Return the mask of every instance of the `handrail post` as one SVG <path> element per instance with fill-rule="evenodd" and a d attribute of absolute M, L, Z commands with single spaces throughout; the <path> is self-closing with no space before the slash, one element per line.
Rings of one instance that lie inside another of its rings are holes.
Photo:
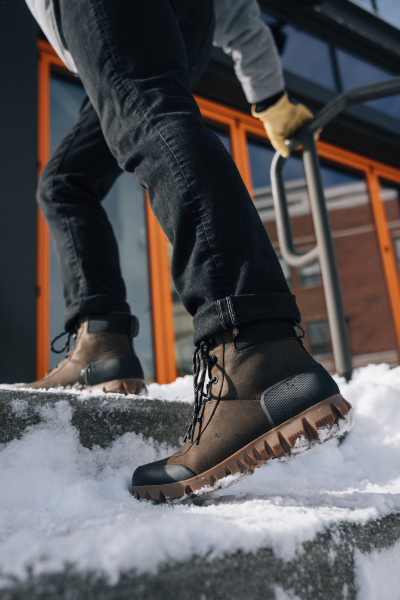
<path fill-rule="evenodd" d="M 280 251 L 285 261 L 292 267 L 297 268 L 312 264 L 318 260 L 318 245 L 305 253 L 299 254 L 295 253 L 288 206 L 282 172 L 286 159 L 277 152 L 274 157 L 271 166 L 271 185 L 274 204 L 278 236 L 280 247 Z"/>
<path fill-rule="evenodd" d="M 352 373 L 352 362 L 334 249 L 315 142 L 313 134 L 349 106 L 370 100 L 400 94 L 400 77 L 369 85 L 355 88 L 341 94 L 320 110 L 314 118 L 296 132 L 294 136 L 287 142 L 289 151 L 293 151 L 303 143 L 303 159 L 316 238 L 316 246 L 303 254 L 297 254 L 294 249 L 288 206 L 282 173 L 285 160 L 277 151 L 271 165 L 271 185 L 276 217 L 278 236 L 282 256 L 290 266 L 297 268 L 310 264 L 319 259 L 329 321 L 333 351 L 337 372 L 349 381 Z"/>
<path fill-rule="evenodd" d="M 352 374 L 352 360 L 344 311 L 337 265 L 322 181 L 315 141 L 313 134 L 306 129 L 302 134 L 303 148 L 303 161 L 317 245 L 328 316 L 331 338 L 336 369 L 339 374 L 349 380 Z"/>

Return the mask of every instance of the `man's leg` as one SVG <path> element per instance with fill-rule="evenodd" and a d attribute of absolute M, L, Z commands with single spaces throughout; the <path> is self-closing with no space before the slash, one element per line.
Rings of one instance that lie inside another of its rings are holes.
<path fill-rule="evenodd" d="M 139 362 L 134 352 L 131 340 L 136 319 L 131 317 L 119 264 L 118 248 L 113 231 L 101 203 L 116 179 L 122 172 L 105 142 L 98 117 L 87 97 L 83 103 L 79 117 L 76 123 L 60 144 L 41 175 L 38 188 L 38 203 L 49 226 L 56 249 L 62 276 L 66 306 L 65 328 L 69 334 L 76 332 L 76 346 L 59 365 L 43 379 L 28 385 L 37 388 L 46 388 L 78 384 L 93 387 L 99 384 L 108 391 L 139 392 L 144 388 L 143 373 Z"/>
<path fill-rule="evenodd" d="M 35 387 L 50 387 L 83 383 L 81 371 L 91 360 L 100 361 L 106 350 L 108 355 L 126 352 L 126 334 L 121 345 L 115 335 L 108 336 L 107 344 L 92 333 L 88 338 L 90 324 L 84 323 L 99 314 L 109 333 L 116 333 L 115 312 L 124 313 L 130 310 L 125 301 L 125 288 L 119 268 L 117 244 L 106 215 L 100 204 L 118 175 L 122 172 L 105 142 L 98 117 L 87 97 L 77 122 L 61 143 L 41 176 L 38 193 L 38 202 L 47 221 L 57 250 L 64 287 L 66 306 L 65 328 L 69 333 L 77 330 L 78 344 L 74 351 L 42 380 L 31 384 Z M 183 3 L 173 1 L 187 54 L 191 85 L 195 82 L 208 62 L 214 26 L 212 2 Z M 129 391 L 138 391 L 144 382 L 118 381 L 118 388 L 128 383 Z M 120 369 L 114 368 L 106 372 L 108 376 L 120 377 Z M 121 314 L 122 330 L 126 325 L 126 314 Z M 110 330 L 110 318 L 114 326 Z M 115 390 L 115 381 L 110 388 Z M 135 376 L 125 372 L 125 376 Z"/>
<path fill-rule="evenodd" d="M 189 90 L 189 70 L 183 37 L 170 0 L 158 0 L 149 5 L 138 0 L 60 0 L 62 24 L 65 38 L 88 94 L 98 114 L 107 143 L 122 169 L 135 172 L 136 179 L 146 188 L 155 214 L 173 245 L 172 272 L 176 287 L 186 308 L 194 317 L 196 349 L 194 360 L 195 374 L 195 399 L 194 414 L 182 449 L 169 458 L 138 468 L 133 477 L 133 491 L 138 497 L 163 501 L 166 497 L 180 498 L 215 484 L 231 474 L 248 472 L 269 459 L 289 452 L 295 445 L 297 452 L 311 445 L 322 429 L 325 441 L 351 425 L 350 406 L 340 395 L 337 385 L 327 372 L 308 355 L 294 333 L 291 321 L 300 318 L 297 305 L 287 286 L 276 256 L 252 202 L 231 158 L 217 139 L 205 126 Z M 211 377 L 203 393 L 207 373 Z"/>
<path fill-rule="evenodd" d="M 122 169 L 135 172 L 136 180 L 147 189 L 153 210 L 173 246 L 171 269 L 176 287 L 185 307 L 194 318 L 196 343 L 208 334 L 232 324 L 267 318 L 300 319 L 294 296 L 290 293 L 276 256 L 250 197 L 231 158 L 215 135 L 203 124 L 199 110 L 190 92 L 189 75 L 185 46 L 171 2 L 167 0 L 159 0 L 151 5 L 135 0 L 61 1 L 61 21 L 65 38 L 87 92 L 98 114 L 107 143 Z"/>
<path fill-rule="evenodd" d="M 41 175 L 38 188 L 37 201 L 50 229 L 61 271 L 66 305 L 65 328 L 73 333 L 78 318 L 85 315 L 105 313 L 113 311 L 131 313 L 126 300 L 125 285 L 120 272 L 118 247 L 111 225 L 101 203 L 118 177 L 122 172 L 104 140 L 99 119 L 87 96 L 83 103 L 78 120 L 60 144 Z"/>

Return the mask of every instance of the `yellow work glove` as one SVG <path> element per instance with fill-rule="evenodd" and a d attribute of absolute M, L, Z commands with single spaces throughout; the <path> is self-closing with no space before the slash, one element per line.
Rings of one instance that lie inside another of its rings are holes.
<path fill-rule="evenodd" d="M 289 151 L 284 141 L 291 137 L 297 129 L 298 129 L 314 116 L 309 109 L 302 104 L 295 104 L 291 102 L 286 93 L 281 97 L 278 102 L 264 111 L 257 113 L 253 103 L 251 111 L 252 115 L 262 121 L 272 146 L 286 159 L 289 155 Z"/>

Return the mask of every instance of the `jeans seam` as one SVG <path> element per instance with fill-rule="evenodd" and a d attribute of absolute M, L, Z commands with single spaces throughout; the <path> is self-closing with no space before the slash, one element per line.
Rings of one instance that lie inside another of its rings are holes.
<path fill-rule="evenodd" d="M 224 320 L 223 315 L 223 314 L 221 306 L 221 301 L 219 300 L 217 300 L 217 305 L 219 312 L 221 324 L 224 330 L 227 330 L 227 327 Z"/>
<path fill-rule="evenodd" d="M 230 296 L 229 295 L 226 299 L 229 313 L 230 314 L 231 322 L 232 325 L 235 326 L 237 325 L 235 315 L 232 301 Z"/>
<path fill-rule="evenodd" d="M 140 115 L 163 142 L 174 159 L 188 190 L 200 217 L 203 229 L 217 274 L 220 281 L 224 279 L 220 271 L 216 257 L 205 226 L 202 211 L 197 207 L 197 203 L 192 191 L 178 160 L 173 150 L 163 136 L 153 124 L 149 120 L 140 108 L 136 107 L 136 109 Z M 94 6 L 93 0 L 87 0 L 92 9 L 95 20 L 101 28 L 104 35 L 107 40 L 109 54 L 113 62 L 115 75 L 118 77 L 131 101 L 131 105 L 137 105 L 124 79 L 117 66 L 117 62 L 107 33 L 103 23 L 104 18 L 102 14 L 100 14 L 101 10 L 100 6 L 97 7 L 98 13 L 98 18 L 96 18 L 96 9 Z M 174 178 L 173 172 L 169 166 L 169 168 Z M 225 290 L 229 287 L 224 284 Z"/>

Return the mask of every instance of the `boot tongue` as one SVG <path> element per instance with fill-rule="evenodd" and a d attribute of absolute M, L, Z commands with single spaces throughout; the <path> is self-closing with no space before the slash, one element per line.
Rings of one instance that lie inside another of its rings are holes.
<path fill-rule="evenodd" d="M 236 350 L 241 351 L 251 347 L 266 343 L 275 341 L 286 338 L 297 337 L 295 329 L 292 321 L 285 319 L 273 319 L 269 320 L 261 320 L 248 322 L 235 327 L 232 332 L 232 336 Z"/>

